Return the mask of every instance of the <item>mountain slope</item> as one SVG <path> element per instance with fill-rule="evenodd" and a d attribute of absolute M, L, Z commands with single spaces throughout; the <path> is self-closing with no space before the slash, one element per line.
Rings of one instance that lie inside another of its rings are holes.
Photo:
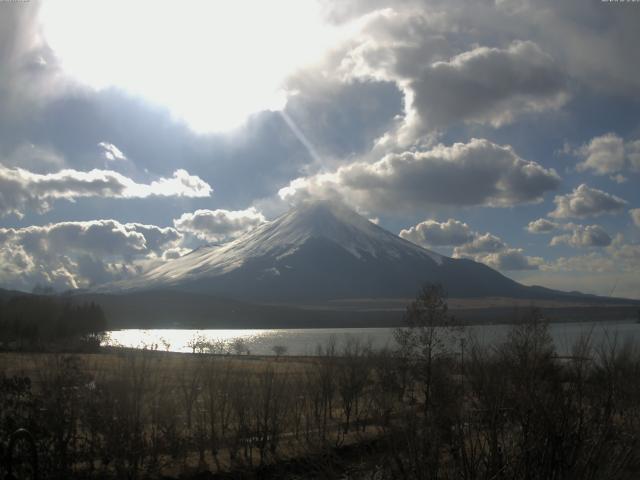
<path fill-rule="evenodd" d="M 484 265 L 469 260 L 448 258 L 415 245 L 385 230 L 343 206 L 327 201 L 305 204 L 223 246 L 201 248 L 152 270 L 135 279 L 110 285 L 104 290 L 113 292 L 158 289 L 175 289 L 190 292 L 214 294 L 251 301 L 272 302 L 301 302 L 345 298 L 412 297 L 423 282 L 441 282 L 451 297 L 500 296 L 526 298 L 549 298 L 563 293 L 536 287 L 525 287 Z"/>

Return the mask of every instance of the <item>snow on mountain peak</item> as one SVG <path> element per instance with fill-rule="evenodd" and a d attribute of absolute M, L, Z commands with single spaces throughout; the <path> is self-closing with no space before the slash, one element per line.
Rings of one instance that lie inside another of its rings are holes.
<path fill-rule="evenodd" d="M 120 288 L 145 288 L 154 284 L 165 284 L 169 285 L 201 278 L 223 275 L 243 266 L 248 261 L 255 259 L 270 259 L 274 264 L 273 274 L 277 271 L 275 264 L 298 251 L 311 239 L 323 239 L 340 247 L 359 259 L 374 258 L 401 258 L 408 255 L 428 257 L 438 265 L 442 265 L 443 257 L 411 243 L 381 228 L 342 204 L 334 201 L 316 201 L 302 204 L 270 222 L 264 224 L 234 240 L 221 246 L 200 248 L 180 258 L 168 262 L 131 281 L 121 282 Z"/>

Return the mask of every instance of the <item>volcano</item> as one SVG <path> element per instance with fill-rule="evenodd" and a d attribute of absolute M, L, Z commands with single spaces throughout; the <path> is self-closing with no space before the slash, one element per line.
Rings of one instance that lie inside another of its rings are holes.
<path fill-rule="evenodd" d="M 442 284 L 450 297 L 504 297 L 537 299 L 579 296 L 540 287 L 524 286 L 485 265 L 471 260 L 450 258 L 431 251 L 405 240 L 373 223 L 341 204 L 329 200 L 304 204 L 224 245 L 200 248 L 180 258 L 168 262 L 134 279 L 112 284 L 105 290 L 112 293 L 151 290 L 173 290 L 267 303 L 299 303 L 343 299 L 411 298 L 427 282 Z"/>

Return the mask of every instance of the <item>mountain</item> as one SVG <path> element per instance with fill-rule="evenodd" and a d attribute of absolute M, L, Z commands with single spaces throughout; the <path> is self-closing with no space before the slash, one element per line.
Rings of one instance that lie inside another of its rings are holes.
<path fill-rule="evenodd" d="M 412 298 L 424 282 L 441 282 L 450 297 L 502 297 L 539 299 L 543 298 L 574 297 L 581 294 L 568 294 L 539 287 L 523 286 L 485 265 L 470 260 L 449 258 L 420 247 L 387 231 L 340 204 L 328 201 L 304 204 L 225 245 L 200 248 L 186 255 L 155 268 L 135 279 L 112 284 L 100 290 L 105 293 L 114 293 L 156 290 L 176 290 L 189 293 L 208 294 L 254 302 L 283 303 L 308 303 L 335 299 L 374 298 Z"/>

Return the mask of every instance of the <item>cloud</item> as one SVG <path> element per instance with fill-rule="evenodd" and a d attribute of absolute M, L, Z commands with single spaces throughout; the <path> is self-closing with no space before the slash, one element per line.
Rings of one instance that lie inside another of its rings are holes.
<path fill-rule="evenodd" d="M 99 142 L 98 145 L 102 149 L 104 157 L 108 160 L 113 161 L 126 160 L 127 158 L 120 149 L 119 149 L 113 144 L 106 142 Z"/>
<path fill-rule="evenodd" d="M 471 3 L 464 0 L 405 0 L 401 1 L 323 0 L 326 16 L 337 23 L 345 22 L 357 18 L 375 18 L 374 10 L 378 13 L 390 11 L 387 22 L 377 22 L 371 36 L 381 39 L 375 44 L 377 56 L 390 66 L 403 65 L 402 59 L 410 55 L 422 39 L 429 36 L 439 36 L 443 42 L 459 47 L 461 43 L 474 41 L 493 45 L 504 39 L 517 39 L 524 35 L 539 45 L 541 49 L 552 52 L 557 64 L 571 76 L 590 87 L 613 93 L 635 95 L 634 89 L 640 88 L 640 75 L 634 41 L 637 37 L 637 23 L 640 14 L 633 4 L 621 5 L 604 5 L 600 2 L 586 3 L 580 0 L 567 0 L 560 3 L 553 0 L 507 0 Z M 425 64 L 424 57 L 433 52 L 432 48 L 423 50 L 423 62 L 418 62 L 419 57 L 411 56 L 416 68 Z M 442 54 L 442 48 L 435 53 Z"/>
<path fill-rule="evenodd" d="M 402 112 L 402 95 L 394 82 L 363 81 L 356 79 L 346 82 L 322 74 L 323 64 L 315 70 L 307 70 L 290 78 L 287 83 L 288 99 L 284 113 L 325 161 L 339 161 L 351 155 L 363 153 L 371 149 L 374 140 L 382 135 L 393 125 L 394 117 Z"/>
<path fill-rule="evenodd" d="M 635 171 L 640 171 L 640 140 L 636 140 L 632 141 L 625 142 L 625 152 L 627 157 L 627 161 L 630 168 Z"/>
<path fill-rule="evenodd" d="M 496 253 L 505 250 L 507 247 L 506 243 L 496 236 L 486 232 L 484 235 L 475 236 L 472 241 L 454 249 L 454 257 L 460 257 L 483 253 Z"/>
<path fill-rule="evenodd" d="M 537 163 L 521 159 L 510 146 L 502 146 L 483 139 L 473 139 L 468 143 L 456 143 L 451 146 L 439 145 L 427 151 L 390 154 L 375 163 L 356 162 L 339 168 L 334 172 L 296 179 L 279 191 L 279 197 L 292 202 L 309 197 L 328 197 L 339 195 L 348 203 L 368 209 L 385 211 L 406 209 L 413 210 L 429 205 L 452 205 L 456 206 L 477 205 L 500 207 L 539 202 L 545 193 L 558 187 L 560 178 L 554 169 L 546 169 Z"/>
<path fill-rule="evenodd" d="M 617 234 L 612 240 L 609 246 L 580 255 L 562 257 L 542 263 L 539 268 L 539 272 L 533 275 L 521 276 L 520 280 L 528 284 L 546 285 L 550 288 L 556 288 L 566 290 L 577 290 L 601 295 L 631 298 L 639 298 L 638 294 L 640 286 L 638 272 L 640 268 L 640 244 L 627 242 L 622 234 Z"/>
<path fill-rule="evenodd" d="M 572 233 L 555 236 L 550 240 L 550 245 L 555 246 L 563 244 L 578 248 L 591 247 L 604 247 L 608 246 L 612 243 L 612 239 L 606 231 L 600 225 L 582 225 L 568 224 L 562 228 L 573 231 Z"/>
<path fill-rule="evenodd" d="M 163 260 L 168 261 L 166 260 L 171 260 L 179 258 L 184 255 L 190 252 L 191 250 L 185 248 L 179 247 L 174 247 L 176 248 L 172 248 L 165 250 L 162 256 Z"/>
<path fill-rule="evenodd" d="M 252 207 L 246 210 L 232 211 L 221 209 L 213 210 L 207 210 L 201 209 L 191 213 L 185 213 L 180 217 L 173 221 L 175 228 L 182 232 L 193 234 L 198 238 L 215 243 L 224 242 L 239 236 L 265 222 L 266 220 L 262 213 Z"/>
<path fill-rule="evenodd" d="M 62 169 L 65 164 L 65 160 L 63 156 L 53 149 L 49 147 L 45 147 L 31 143 L 23 143 L 17 145 L 13 148 L 8 148 L 6 153 L 0 157 L 1 159 L 0 165 L 21 167 L 39 173 Z M 0 139 L 0 149 L 4 146 L 5 142 Z"/>
<path fill-rule="evenodd" d="M 543 269 L 554 271 L 602 272 L 626 272 L 637 273 L 640 268 L 640 244 L 634 243 L 628 243 L 625 239 L 623 234 L 617 234 L 611 241 L 609 245 L 602 249 L 597 251 L 593 251 L 585 255 L 580 255 L 572 257 L 562 257 L 546 264 Z"/>
<path fill-rule="evenodd" d="M 555 110 L 564 106 L 573 93 L 603 93 L 635 99 L 640 83 L 640 69 L 635 48 L 640 11 L 631 4 L 612 6 L 598 2 L 538 0 L 507 0 L 471 3 L 463 0 L 349 1 L 321 0 L 326 18 L 338 24 L 360 25 L 341 52 L 332 52 L 338 77 L 349 80 L 356 78 L 395 82 L 404 95 L 405 115 L 384 138 L 385 145 L 405 147 L 416 142 L 420 143 L 437 131 L 461 123 L 499 126 L 518 120 L 522 115 Z M 328 68 L 322 71 L 331 76 L 333 71 Z"/>
<path fill-rule="evenodd" d="M 525 113 L 556 109 L 562 106 L 568 98 L 563 74 L 550 55 L 542 51 L 538 45 L 529 41 L 515 41 L 506 48 L 478 47 L 455 56 L 449 60 L 434 62 L 424 70 L 420 76 L 410 82 L 415 97 L 413 103 L 424 123 L 433 127 L 444 127 L 457 122 L 489 124 L 498 127 L 513 122 L 516 117 Z"/>
<path fill-rule="evenodd" d="M 445 222 L 439 222 L 432 220 L 426 220 L 400 232 L 399 236 L 414 243 L 424 246 L 457 246 L 472 241 L 473 235 L 469 226 L 465 223 L 453 219 L 449 219 Z"/>
<path fill-rule="evenodd" d="M 631 209 L 629 212 L 634 224 L 638 227 L 640 227 L 640 208 L 636 208 L 638 209 Z"/>
<path fill-rule="evenodd" d="M 52 201 L 62 199 L 72 201 L 78 198 L 89 197 L 132 198 L 143 198 L 151 196 L 208 197 L 212 191 L 211 187 L 199 177 L 190 175 L 187 171 L 180 169 L 175 171 L 171 178 L 161 178 L 148 184 L 137 183 L 131 179 L 111 170 L 101 170 L 95 169 L 87 172 L 70 169 L 61 170 L 56 173 L 39 174 L 20 168 L 8 168 L 0 165 L 0 216 L 13 213 L 21 217 L 28 208 L 41 213 L 50 210 Z"/>
<path fill-rule="evenodd" d="M 177 248 L 183 238 L 182 234 L 173 228 L 135 223 L 121 223 L 115 220 L 94 220 L 81 222 L 63 222 L 40 226 L 32 226 L 21 228 L 0 228 L 0 284 L 14 288 L 30 289 L 37 284 L 50 285 L 58 289 L 85 287 L 141 273 L 145 261 L 162 259 L 165 251 Z"/>
<path fill-rule="evenodd" d="M 591 252 L 587 254 L 568 257 L 560 257 L 555 260 L 544 265 L 542 269 L 546 271 L 563 272 L 612 272 L 617 270 L 614 260 L 605 254 L 598 252 Z"/>
<path fill-rule="evenodd" d="M 529 222 L 526 228 L 527 231 L 534 234 L 547 233 L 551 232 L 559 227 L 558 223 L 542 218 L 537 219 L 537 220 Z"/>
<path fill-rule="evenodd" d="M 637 273 L 640 268 L 640 244 L 635 244 L 625 243 L 620 233 L 609 248 L 609 252 L 613 258 L 623 264 L 621 270 L 633 271 Z"/>
<path fill-rule="evenodd" d="M 610 179 L 615 182 L 619 184 L 622 184 L 627 182 L 628 178 L 621 174 L 615 174 L 617 175 L 613 175 L 609 176 Z"/>
<path fill-rule="evenodd" d="M 634 46 L 637 39 L 637 27 L 640 14 L 634 4 L 609 4 L 600 2 L 586 3 L 580 0 L 568 0 L 560 3 L 552 0 L 535 1 L 530 0 L 514 2 L 500 2 L 504 5 L 518 4 L 516 15 L 520 21 L 538 26 L 537 38 L 541 45 L 552 50 L 572 77 L 593 89 L 618 95 L 626 95 L 633 99 L 640 85 L 640 68 L 637 61 L 637 51 Z"/>
<path fill-rule="evenodd" d="M 475 255 L 474 260 L 485 264 L 495 269 L 505 271 L 538 270 L 544 262 L 541 257 L 534 257 L 526 256 L 521 248 L 508 248 L 503 251 L 481 255 Z"/>
<path fill-rule="evenodd" d="M 556 218 L 569 218 L 574 217 L 581 218 L 598 216 L 603 214 L 620 212 L 627 204 L 625 200 L 601 190 L 589 187 L 585 184 L 581 184 L 571 193 L 564 195 L 559 195 L 554 198 L 554 202 L 556 206 L 555 210 L 549 213 L 549 216 Z"/>
<path fill-rule="evenodd" d="M 515 33 L 517 28 L 506 33 L 499 19 L 511 24 L 514 17 L 494 8 L 447 2 L 405 2 L 401 4 L 389 2 L 386 9 L 381 8 L 360 19 L 366 24 L 339 56 L 336 69 L 343 78 L 395 82 L 404 95 L 405 114 L 396 131 L 389 131 L 388 138 L 394 143 L 405 146 L 421 140 L 424 136 L 457 124 L 470 123 L 497 127 L 511 123 L 522 115 L 558 109 L 569 99 L 568 78 L 562 65 L 533 40 L 522 41 Z M 484 35 L 467 36 L 461 32 L 476 31 L 481 21 Z"/>
<path fill-rule="evenodd" d="M 65 91 L 56 58 L 44 39 L 40 26 L 37 20 L 41 2 L 9 2 L 18 4 L 3 5 L 0 21 L 0 63 L 2 67 L 2 75 L 0 75 L 0 124 L 4 118 L 11 118 L 15 121 L 26 121 L 38 112 L 45 101 Z"/>
<path fill-rule="evenodd" d="M 453 258 L 469 258 L 477 262 L 483 263 L 493 268 L 504 271 L 535 270 L 544 263 L 542 258 L 526 256 L 522 248 L 511 248 L 500 238 L 490 233 L 480 234 L 476 233 L 472 241 L 459 246 L 455 247 L 453 253 Z"/>
<path fill-rule="evenodd" d="M 544 263 L 542 258 L 526 256 L 521 248 L 512 248 L 499 237 L 490 233 L 481 234 L 473 231 L 467 224 L 450 218 L 445 222 L 439 222 L 431 220 L 424 221 L 408 229 L 402 230 L 399 235 L 405 239 L 426 247 L 435 246 L 454 246 L 453 253 L 453 258 L 468 258 L 496 269 L 505 271 L 534 270 Z"/>
<path fill-rule="evenodd" d="M 577 152 L 584 160 L 576 166 L 579 171 L 585 171 L 590 170 L 599 175 L 604 175 L 613 174 L 627 169 L 640 170 L 640 140 L 626 142 L 620 137 L 612 132 L 607 134 L 593 138 L 586 144 L 580 147 Z M 624 177 L 617 175 L 611 177 L 619 183 Z"/>

